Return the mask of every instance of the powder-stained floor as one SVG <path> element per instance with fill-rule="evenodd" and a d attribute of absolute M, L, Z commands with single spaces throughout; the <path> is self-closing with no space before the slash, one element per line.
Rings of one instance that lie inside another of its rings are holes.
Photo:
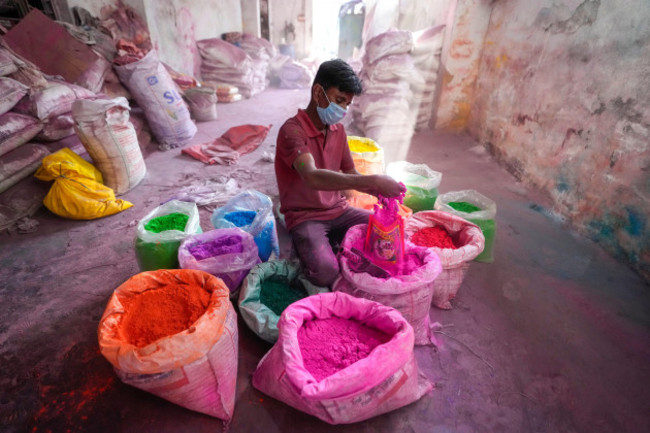
<path fill-rule="evenodd" d="M 355 425 L 331 426 L 261 394 L 251 386 L 250 377 L 258 361 L 270 347 L 239 321 L 240 348 L 236 406 L 230 432 L 427 432 L 650 432 L 650 291 L 647 284 L 629 268 L 611 258 L 596 245 L 567 230 L 550 212 L 543 196 L 522 186 L 469 137 L 426 132 L 414 136 L 407 160 L 426 164 L 443 174 L 440 192 L 473 188 L 498 202 L 495 263 L 473 263 L 450 312 L 431 308 L 431 318 L 444 326 L 436 335 L 440 347 L 416 347 L 417 362 L 437 388 L 410 406 Z M 220 432 L 221 421 L 179 407 L 119 382 L 109 363 L 98 352 L 96 328 L 112 290 L 138 271 L 133 248 L 136 221 L 184 186 L 223 176 L 235 178 L 241 187 L 254 188 L 273 197 L 277 194 L 272 164 L 261 159 L 264 151 L 273 151 L 279 125 L 307 102 L 307 91 L 270 89 L 249 100 L 219 107 L 219 120 L 200 124 L 194 143 L 208 141 L 240 123 L 274 124 L 264 145 L 232 166 L 207 166 L 175 151 L 162 152 L 146 149 L 148 174 L 143 183 L 122 197 L 134 203 L 134 207 L 122 213 L 94 221 L 63 220 L 42 209 L 35 216 L 41 225 L 31 234 L 4 233 L 0 234 L 0 312 L 0 420 L 3 432 Z M 201 209 L 202 229 L 210 230 L 210 209 Z M 282 253 L 289 254 L 287 237 L 282 235 Z"/>

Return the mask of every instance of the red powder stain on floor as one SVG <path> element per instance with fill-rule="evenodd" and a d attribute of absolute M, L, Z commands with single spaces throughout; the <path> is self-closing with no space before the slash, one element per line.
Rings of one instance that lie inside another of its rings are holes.
<path fill-rule="evenodd" d="M 84 426 L 79 421 L 86 421 L 92 415 L 93 407 L 96 400 L 114 386 L 115 380 L 114 376 L 89 376 L 84 382 L 81 387 L 63 392 L 57 387 L 46 385 L 40 386 L 40 399 L 42 405 L 32 419 L 32 423 L 36 425 L 30 430 L 34 433 L 40 431 L 50 431 L 50 429 L 45 430 L 39 429 L 38 425 L 44 422 L 52 421 L 58 418 L 62 424 L 69 426 L 73 426 L 71 430 L 69 427 L 66 431 L 84 431 Z"/>

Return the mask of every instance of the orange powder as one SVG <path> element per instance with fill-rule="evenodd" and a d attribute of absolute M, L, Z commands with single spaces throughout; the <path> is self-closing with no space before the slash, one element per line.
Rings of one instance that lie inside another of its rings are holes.
<path fill-rule="evenodd" d="M 187 330 L 206 310 L 210 300 L 211 294 L 201 287 L 184 285 L 167 285 L 162 287 L 145 291 L 130 298 L 121 300 L 125 308 L 125 314 L 122 321 L 122 333 L 127 342 L 137 347 L 143 347 L 161 338 Z"/>

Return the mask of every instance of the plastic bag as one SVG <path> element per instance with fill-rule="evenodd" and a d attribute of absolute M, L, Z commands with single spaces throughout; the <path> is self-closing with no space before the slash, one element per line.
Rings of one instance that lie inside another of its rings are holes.
<path fill-rule="evenodd" d="M 406 161 L 401 161 L 390 163 L 387 168 L 387 174 L 396 180 L 405 184 L 407 188 L 406 194 L 404 198 L 404 204 L 410 208 L 415 212 L 433 209 L 438 195 L 438 188 L 441 182 L 442 174 L 431 169 L 425 164 L 413 164 Z"/>
<path fill-rule="evenodd" d="M 132 94 L 139 106 L 143 109 L 152 131 L 160 145 L 161 150 L 182 146 L 188 143 L 196 133 L 197 127 L 191 119 L 188 108 L 176 89 L 176 85 L 167 71 L 159 61 L 155 51 L 153 50 L 140 60 L 121 66 L 113 66 L 120 79 Z"/>
<path fill-rule="evenodd" d="M 205 271 L 222 279 L 228 287 L 232 296 L 236 294 L 240 284 L 251 268 L 260 262 L 257 248 L 252 235 L 238 228 L 230 229 L 216 229 L 200 234 L 189 236 L 182 241 L 178 251 L 179 266 L 183 269 L 195 269 Z M 200 248 L 201 244 L 208 245 L 214 245 L 220 241 L 224 244 L 217 255 L 204 254 L 197 258 L 193 253 L 193 249 Z"/>
<path fill-rule="evenodd" d="M 348 258 L 344 255 L 339 256 L 340 268 L 340 275 L 333 285 L 333 291 L 341 291 L 355 296 L 373 300 L 397 309 L 411 325 L 414 331 L 416 345 L 431 344 L 431 333 L 429 325 L 429 314 L 435 281 L 442 270 L 439 257 L 432 251 L 426 248 L 416 246 L 407 240 L 405 244 L 405 253 L 417 255 L 422 265 L 410 274 L 394 276 L 388 279 L 378 278 L 366 273 L 356 273 L 351 269 Z M 356 244 L 365 237 L 368 225 L 360 224 L 349 229 L 342 244 L 342 249 L 349 250 Z"/>
<path fill-rule="evenodd" d="M 398 200 L 382 198 L 377 205 L 374 206 L 374 212 L 370 215 L 368 223 L 364 246 L 365 250 L 369 252 L 368 257 L 371 261 L 380 266 L 400 264 L 404 257 L 404 219 L 398 212 Z"/>
<path fill-rule="evenodd" d="M 384 150 L 373 140 L 366 137 L 348 136 L 347 141 L 356 170 L 360 173 L 365 175 L 378 174 L 383 174 L 385 169 L 384 162 Z M 351 197 L 363 194 L 355 190 L 349 190 L 346 196 Z"/>
<path fill-rule="evenodd" d="M 254 387 L 276 399 L 331 424 L 351 423 L 365 420 L 407 405 L 417 400 L 432 389 L 433 385 L 420 373 L 413 352 L 413 329 L 396 310 L 376 302 L 352 297 L 342 293 L 325 293 L 302 299 L 288 307 L 282 315 L 278 324 L 279 332 L 278 341 L 259 363 L 252 379 Z M 335 317 L 355 320 L 366 326 L 379 330 L 391 336 L 389 341 L 376 347 L 368 356 L 318 382 L 305 367 L 298 340 L 298 332 L 304 323 L 316 319 L 326 319 Z"/>
<path fill-rule="evenodd" d="M 261 338 L 270 343 L 276 342 L 278 338 L 278 323 L 280 316 L 261 301 L 262 283 L 268 279 L 280 279 L 289 284 L 294 284 L 305 289 L 306 295 L 313 295 L 318 293 L 329 292 L 329 288 L 316 286 L 309 282 L 301 273 L 299 265 L 283 260 L 262 263 L 252 268 L 244 280 L 239 297 L 239 312 L 250 329 Z"/>
<path fill-rule="evenodd" d="M 434 208 L 438 210 L 450 213 L 478 225 L 481 229 L 485 238 L 485 246 L 482 253 L 477 256 L 474 260 L 480 262 L 485 262 L 490 263 L 494 261 L 493 251 L 496 235 L 496 218 L 497 207 L 494 201 L 474 190 L 469 189 L 442 194 L 437 198 Z M 455 209 L 448 204 L 454 202 L 467 202 L 481 209 L 474 212 L 463 212 Z"/>
<path fill-rule="evenodd" d="M 405 231 L 407 238 L 412 236 L 418 231 L 428 227 L 443 227 L 455 242 L 456 249 L 447 248 L 429 247 L 439 256 L 442 267 L 442 272 L 436 279 L 432 301 L 435 306 L 442 309 L 451 309 L 452 307 L 449 301 L 455 297 L 469 268 L 470 263 L 484 250 L 485 239 L 480 228 L 474 224 L 455 215 L 439 211 L 422 211 L 414 214 L 412 218 L 406 224 Z"/>
<path fill-rule="evenodd" d="M 351 197 L 348 201 L 350 205 L 355 207 L 372 211 L 374 207 L 378 200 L 377 197 L 367 194 L 362 194 Z M 413 211 L 405 205 L 400 203 L 398 206 L 398 213 L 403 217 L 405 221 L 413 215 Z"/>
<path fill-rule="evenodd" d="M 173 269 L 179 267 L 178 250 L 182 241 L 189 236 L 201 232 L 198 209 L 195 203 L 172 200 L 157 207 L 140 220 L 137 226 L 137 234 L 135 242 L 135 252 L 139 267 L 141 271 L 160 269 Z M 184 230 L 167 230 L 159 233 L 155 233 L 145 229 L 145 225 L 152 219 L 173 213 L 181 213 L 189 217 Z"/>
<path fill-rule="evenodd" d="M 235 311 L 228 298 L 229 292 L 226 286 L 217 278 L 204 272 L 195 270 L 161 270 L 136 274 L 117 288 L 110 299 L 99 324 L 98 333 L 99 346 L 102 354 L 114 367 L 119 378 L 125 383 L 153 394 L 186 408 L 228 421 L 232 418 L 234 409 L 238 358 L 238 331 Z M 206 311 L 188 330 L 162 338 L 144 347 L 137 347 L 125 341 L 121 329 L 125 308 L 123 304 L 125 299 L 146 291 L 178 283 L 211 292 L 210 301 Z"/>
<path fill-rule="evenodd" d="M 35 174 L 36 178 L 46 181 L 55 180 L 54 184 L 42 202 L 53 213 L 60 216 L 73 219 L 93 219 L 114 214 L 134 206 L 130 202 L 120 199 L 116 199 L 112 189 L 102 184 L 102 175 L 93 165 L 84 160 L 70 149 L 64 148 L 43 158 L 41 166 Z"/>
<path fill-rule="evenodd" d="M 211 222 L 215 228 L 231 228 L 238 227 L 254 236 L 255 242 L 258 247 L 259 258 L 264 262 L 268 260 L 273 252 L 277 258 L 280 255 L 278 238 L 272 208 L 272 202 L 270 198 L 264 194 L 254 190 L 245 190 L 228 201 L 223 207 L 215 209 L 211 218 Z M 250 223 L 242 225 L 237 225 L 227 219 L 233 216 L 239 217 L 239 214 L 248 212 L 249 211 L 256 212 Z"/>
<path fill-rule="evenodd" d="M 106 185 L 114 189 L 117 195 L 125 193 L 132 189 L 145 177 L 146 168 L 134 127 L 129 120 L 129 104 L 125 98 L 121 97 L 111 100 L 102 99 L 93 101 L 87 100 L 79 100 L 74 102 L 72 112 L 75 123 L 75 129 L 82 143 L 103 175 Z"/>

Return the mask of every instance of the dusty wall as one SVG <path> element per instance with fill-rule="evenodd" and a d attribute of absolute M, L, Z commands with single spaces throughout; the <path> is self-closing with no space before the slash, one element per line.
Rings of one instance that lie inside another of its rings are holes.
<path fill-rule="evenodd" d="M 484 48 L 469 125 L 470 131 L 508 165 L 517 177 L 548 192 L 554 201 L 554 211 L 568 219 L 576 227 L 619 257 L 625 257 L 646 276 L 650 278 L 650 229 L 647 224 L 650 212 L 650 3 L 646 0 L 622 0 L 615 2 L 596 0 L 535 1 L 509 0 L 494 3 Z"/>

